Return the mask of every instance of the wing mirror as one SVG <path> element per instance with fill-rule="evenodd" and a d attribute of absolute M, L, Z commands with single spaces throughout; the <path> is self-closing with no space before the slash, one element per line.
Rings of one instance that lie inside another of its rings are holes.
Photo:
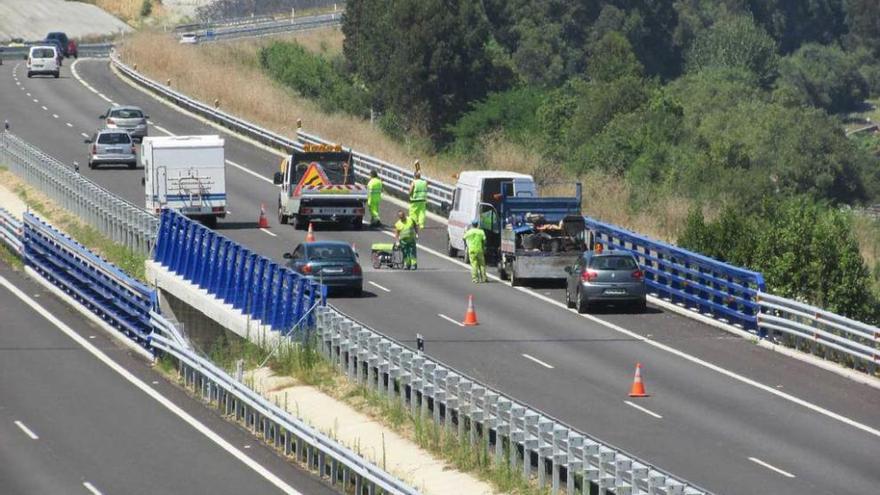
<path fill-rule="evenodd" d="M 82 141 L 86 144 L 91 144 L 92 142 L 92 140 L 90 139 L 85 139 Z"/>
<path fill-rule="evenodd" d="M 283 174 L 280 172 L 275 172 L 273 176 L 273 184 L 276 185 L 281 185 L 283 182 Z"/>
<path fill-rule="evenodd" d="M 564 269 L 565 273 L 570 274 L 571 274 L 572 270 L 573 269 L 569 266 L 565 266 Z"/>
<path fill-rule="evenodd" d="M 293 258 L 293 254 L 289 252 L 286 252 L 281 256 L 285 259 L 291 259 Z"/>
<path fill-rule="evenodd" d="M 106 115 L 102 115 L 104 114 L 100 115 L 99 115 L 98 119 L 106 119 Z"/>

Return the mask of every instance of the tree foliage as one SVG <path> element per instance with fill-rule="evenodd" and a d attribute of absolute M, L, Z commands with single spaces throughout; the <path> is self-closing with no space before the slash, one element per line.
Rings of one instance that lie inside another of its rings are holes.
<path fill-rule="evenodd" d="M 689 71 L 695 72 L 709 68 L 720 68 L 743 69 L 755 74 L 761 84 L 768 85 L 775 79 L 778 60 L 776 42 L 748 16 L 738 16 L 720 21 L 699 35 L 695 40 L 687 56 L 687 63 Z"/>
<path fill-rule="evenodd" d="M 791 55 L 782 59 L 780 66 L 780 75 L 777 85 L 790 92 L 791 97 L 816 107 L 824 109 L 830 113 L 838 113 L 855 109 L 868 97 L 870 88 L 861 71 L 857 58 L 843 51 L 840 47 L 833 45 L 826 46 L 810 43 L 804 45 Z"/>

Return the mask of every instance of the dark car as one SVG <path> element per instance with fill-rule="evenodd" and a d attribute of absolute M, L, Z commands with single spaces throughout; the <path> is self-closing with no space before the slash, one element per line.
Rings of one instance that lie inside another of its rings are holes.
<path fill-rule="evenodd" d="M 566 281 L 566 300 L 568 307 L 576 307 L 579 313 L 585 313 L 594 303 L 604 303 L 627 304 L 639 311 L 644 311 L 646 307 L 646 292 L 644 274 L 633 255 L 625 251 L 615 250 L 608 250 L 602 252 L 586 251 L 573 266 L 566 267 L 565 270 L 568 275 Z"/>
<path fill-rule="evenodd" d="M 57 58 L 58 65 L 61 66 L 63 61 L 64 55 L 64 48 L 62 48 L 61 42 L 57 39 L 48 39 L 40 41 L 35 45 L 53 46 L 56 48 Z"/>
<path fill-rule="evenodd" d="M 78 45 L 76 41 L 72 39 L 70 39 L 67 46 L 68 46 L 67 53 L 68 53 L 68 57 L 78 58 Z"/>
<path fill-rule="evenodd" d="M 67 57 L 71 56 L 68 50 L 69 44 L 69 39 L 65 32 L 51 32 L 46 36 L 46 40 L 54 40 L 58 42 L 61 48 L 62 56 Z"/>
<path fill-rule="evenodd" d="M 299 244 L 292 253 L 285 253 L 283 258 L 288 259 L 287 265 L 295 271 L 325 285 L 330 289 L 348 291 L 357 296 L 361 295 L 363 287 L 363 281 L 362 270 L 356 254 L 350 245 L 341 241 L 320 241 Z"/>

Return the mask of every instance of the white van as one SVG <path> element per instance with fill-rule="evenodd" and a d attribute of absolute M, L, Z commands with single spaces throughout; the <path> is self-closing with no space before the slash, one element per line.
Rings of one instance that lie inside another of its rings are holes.
<path fill-rule="evenodd" d="M 447 249 L 448 255 L 454 257 L 465 249 L 463 236 L 473 220 L 479 219 L 482 214 L 491 211 L 497 211 L 502 190 L 502 184 L 507 183 L 513 184 L 513 196 L 536 196 L 536 190 L 533 178 L 529 175 L 514 172 L 498 171 L 465 171 L 460 173 L 455 187 L 452 207 L 448 216 Z M 493 228 L 484 225 L 484 229 L 491 230 Z"/>
<path fill-rule="evenodd" d="M 27 77 L 30 78 L 34 75 L 52 75 L 56 78 L 59 78 L 60 74 L 58 59 L 58 54 L 54 46 L 32 46 L 29 50 L 26 66 L 27 70 Z"/>

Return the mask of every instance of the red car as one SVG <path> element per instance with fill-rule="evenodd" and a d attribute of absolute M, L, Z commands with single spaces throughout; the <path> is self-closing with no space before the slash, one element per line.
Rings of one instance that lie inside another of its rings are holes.
<path fill-rule="evenodd" d="M 72 56 L 74 58 L 78 58 L 78 46 L 75 40 L 71 39 L 68 42 L 67 52 L 68 56 Z"/>

